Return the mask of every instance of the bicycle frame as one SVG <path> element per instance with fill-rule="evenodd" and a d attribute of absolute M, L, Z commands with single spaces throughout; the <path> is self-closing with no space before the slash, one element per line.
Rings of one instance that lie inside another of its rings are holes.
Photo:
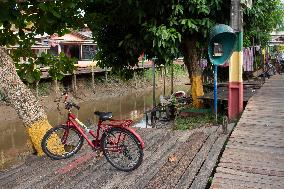
<path fill-rule="evenodd" d="M 128 127 L 134 122 L 131 120 L 111 120 L 107 123 L 102 122 L 104 121 L 99 120 L 98 123 L 96 133 L 92 130 L 89 128 L 83 123 L 69 110 L 68 114 L 68 118 L 66 124 L 69 127 L 75 127 L 86 140 L 90 146 L 94 149 L 95 149 L 101 146 L 100 135 L 100 133 L 103 133 L 109 129 L 113 127 L 122 127 L 132 133 L 133 133 L 140 143 L 143 150 L 144 146 L 144 142 L 142 138 L 132 129 Z M 92 140 L 88 137 L 86 133 L 88 133 L 92 136 L 94 140 Z"/>
<path fill-rule="evenodd" d="M 41 146 L 44 153 L 51 158 L 57 160 L 69 158 L 78 152 L 82 148 L 84 140 L 85 139 L 90 147 L 98 154 L 102 152 L 108 162 L 118 170 L 128 172 L 137 169 L 141 164 L 143 160 L 144 152 L 143 154 L 144 143 L 140 136 L 129 126 L 134 122 L 131 120 L 118 120 L 112 119 L 112 112 L 103 112 L 95 111 L 94 114 L 98 116 L 98 123 L 95 128 L 87 126 L 78 119 L 71 111 L 73 107 L 79 110 L 81 107 L 71 100 L 67 101 L 68 96 L 68 92 L 63 92 L 60 98 L 56 98 L 57 108 L 60 111 L 59 105 L 60 99 L 64 94 L 64 102 L 65 108 L 68 112 L 67 117 L 67 121 L 63 124 L 50 129 L 44 136 L 41 142 Z M 55 139 L 57 143 L 54 143 Z"/>

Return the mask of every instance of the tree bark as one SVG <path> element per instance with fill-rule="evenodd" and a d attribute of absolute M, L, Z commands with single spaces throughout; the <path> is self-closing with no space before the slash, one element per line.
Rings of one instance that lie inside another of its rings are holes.
<path fill-rule="evenodd" d="M 189 78 L 191 83 L 191 91 L 193 102 L 193 106 L 197 108 L 203 107 L 202 106 L 202 101 L 197 98 L 199 96 L 203 96 L 204 94 L 203 90 L 202 75 L 202 70 L 200 64 L 199 65 L 200 59 L 199 52 L 197 47 L 195 38 L 193 35 L 193 37 L 185 39 L 184 42 L 184 62 L 189 74 Z"/>
<path fill-rule="evenodd" d="M 52 127 L 47 120 L 47 116 L 43 108 L 40 104 L 37 99 L 21 80 L 17 74 L 14 62 L 11 58 L 7 53 L 5 49 L 0 47 L 0 89 L 5 96 L 7 100 L 16 111 L 18 115 L 23 121 L 25 127 L 33 145 L 39 156 L 44 155 L 41 146 L 41 141 L 45 133 Z"/>

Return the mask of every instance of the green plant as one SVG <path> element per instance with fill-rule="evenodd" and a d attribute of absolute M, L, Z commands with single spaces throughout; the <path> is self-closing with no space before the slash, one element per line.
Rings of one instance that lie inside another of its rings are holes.
<path fill-rule="evenodd" d="M 53 80 L 59 80 L 63 79 L 64 75 L 65 74 L 70 73 L 68 74 L 72 74 L 75 68 L 74 64 L 76 63 L 76 59 L 67 57 L 64 53 L 60 52 L 59 56 L 50 55 L 52 54 L 43 53 L 40 55 L 42 56 L 37 59 L 37 64 L 41 64 L 45 66 L 48 66 L 49 68 L 48 72 L 50 76 L 51 76 Z"/>
<path fill-rule="evenodd" d="M 19 76 L 21 79 L 26 81 L 31 84 L 31 83 L 35 83 L 39 81 L 42 74 L 38 66 L 36 61 L 33 61 L 32 57 L 31 59 L 30 57 L 28 63 L 20 63 L 18 61 L 15 65 L 17 69 L 17 72 Z"/>
<path fill-rule="evenodd" d="M 153 79 L 153 74 L 152 69 L 145 69 L 144 74 L 145 79 L 149 81 L 152 81 Z"/>
<path fill-rule="evenodd" d="M 206 113 L 199 115 L 187 117 L 183 117 L 179 116 L 175 119 L 175 125 L 174 129 L 178 130 L 182 130 L 193 129 L 204 125 L 208 125 L 215 124 L 215 114 L 211 113 Z M 222 117 L 220 114 L 218 117 L 217 125 L 218 124 L 222 123 Z"/>
<path fill-rule="evenodd" d="M 38 92 L 39 96 L 46 96 L 50 94 L 51 88 L 51 83 L 49 82 L 40 82 L 38 85 Z"/>

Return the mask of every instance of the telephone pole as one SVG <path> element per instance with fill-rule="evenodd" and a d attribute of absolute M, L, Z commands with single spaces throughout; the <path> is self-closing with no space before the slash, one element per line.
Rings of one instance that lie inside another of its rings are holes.
<path fill-rule="evenodd" d="M 231 8 L 230 15 L 231 13 L 230 25 L 234 30 L 236 32 L 237 40 L 235 48 L 232 55 L 230 59 L 229 74 L 229 85 L 228 106 L 228 116 L 230 120 L 234 120 L 234 119 L 238 118 L 243 110 L 243 81 L 242 77 L 243 59 L 243 13 L 241 5 L 241 0 L 231 0 Z"/>

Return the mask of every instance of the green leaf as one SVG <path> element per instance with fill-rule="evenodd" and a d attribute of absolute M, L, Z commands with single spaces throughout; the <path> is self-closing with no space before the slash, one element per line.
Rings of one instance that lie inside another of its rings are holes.
<path fill-rule="evenodd" d="M 61 17 L 60 13 L 56 11 L 53 9 L 49 10 L 51 11 L 53 15 L 57 18 L 61 18 Z"/>
<path fill-rule="evenodd" d="M 132 34 L 127 34 L 125 37 L 125 39 L 128 39 L 132 37 Z"/>

